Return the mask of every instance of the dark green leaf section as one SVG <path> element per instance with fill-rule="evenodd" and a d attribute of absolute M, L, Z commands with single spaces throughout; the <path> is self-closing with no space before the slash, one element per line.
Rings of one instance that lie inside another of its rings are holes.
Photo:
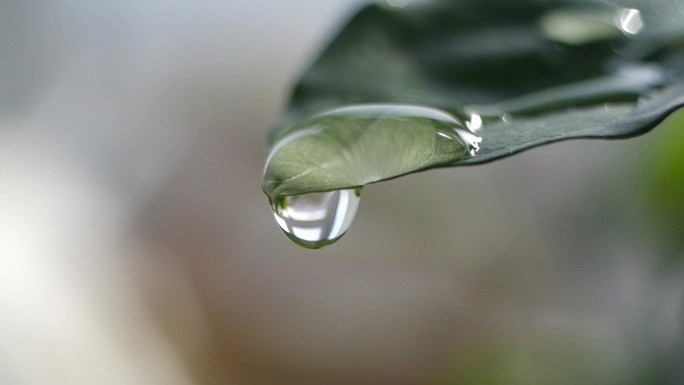
<path fill-rule="evenodd" d="M 484 163 L 542 144 L 573 138 L 622 138 L 646 133 L 684 103 L 684 0 L 649 1 L 645 0 L 618 1 L 562 0 L 461 0 L 421 2 L 402 8 L 372 5 L 360 10 L 303 75 L 295 89 L 285 114 L 268 135 L 268 145 L 272 148 L 308 117 L 330 109 L 352 104 L 377 103 L 429 106 L 446 111 L 465 122 L 477 117 L 483 122 L 476 134 L 482 138 L 481 148 L 474 157 L 463 157 L 459 150 L 434 162 L 403 166 L 400 173 L 389 177 L 436 167 Z M 312 172 L 306 168 L 320 164 L 325 154 L 302 148 L 290 152 L 293 159 L 279 162 L 292 168 L 274 167 L 265 174 L 264 190 L 272 193 L 290 175 Z M 336 169 L 326 174 L 327 182 L 292 183 L 278 193 L 295 194 L 358 186 L 349 184 L 349 174 L 357 171 Z M 352 143 L 320 138 L 331 157 Z M 425 140 L 425 146 L 411 146 L 411 156 L 420 157 L 433 151 Z M 376 140 L 403 141 L 414 140 L 407 136 Z M 386 135 L 403 135 L 408 130 L 386 131 Z M 387 157 L 389 152 L 363 156 L 372 158 Z M 352 180 L 356 183 L 369 181 L 356 175 Z"/>

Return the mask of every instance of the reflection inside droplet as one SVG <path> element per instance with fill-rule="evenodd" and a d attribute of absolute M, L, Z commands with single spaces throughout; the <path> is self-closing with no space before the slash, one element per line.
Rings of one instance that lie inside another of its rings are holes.
<path fill-rule="evenodd" d="M 625 8 L 618 12 L 617 20 L 617 24 L 621 31 L 628 35 L 635 35 L 641 32 L 644 26 L 643 20 L 641 16 L 641 12 L 637 9 Z"/>
<path fill-rule="evenodd" d="M 279 197 L 272 200 L 271 204 L 275 219 L 285 234 L 295 242 L 307 248 L 319 248 L 335 242 L 348 230 L 355 216 L 360 200 L 361 189 L 347 189 L 343 190 Z"/>

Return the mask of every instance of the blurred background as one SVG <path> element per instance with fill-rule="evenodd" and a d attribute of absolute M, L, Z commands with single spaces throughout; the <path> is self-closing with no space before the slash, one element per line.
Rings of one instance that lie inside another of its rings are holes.
<path fill-rule="evenodd" d="M 575 141 L 550 145 L 484 166 L 430 171 L 366 187 L 355 223 L 343 240 L 323 250 L 304 250 L 288 240 L 276 225 L 260 186 L 266 132 L 282 111 L 297 76 L 361 2 L 348 0 L 170 1 L 0 0 L 0 385 L 144 384 L 148 385 L 291 384 L 684 384 L 684 112 L 647 135 L 626 141 Z"/>

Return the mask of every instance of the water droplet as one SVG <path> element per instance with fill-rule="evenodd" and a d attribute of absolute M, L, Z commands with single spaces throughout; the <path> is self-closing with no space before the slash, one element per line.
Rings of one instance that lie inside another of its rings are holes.
<path fill-rule="evenodd" d="M 277 197 L 270 201 L 275 219 L 285 234 L 296 243 L 304 247 L 313 249 L 322 247 L 331 244 L 341 237 L 349 228 L 355 216 L 360 200 L 361 188 L 297 195 Z"/>

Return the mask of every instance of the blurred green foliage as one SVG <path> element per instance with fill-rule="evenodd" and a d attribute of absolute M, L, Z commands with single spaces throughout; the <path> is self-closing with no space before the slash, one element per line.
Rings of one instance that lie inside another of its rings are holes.
<path fill-rule="evenodd" d="M 639 171 L 643 181 L 642 193 L 643 205 L 657 220 L 662 226 L 662 230 L 669 243 L 674 246 L 668 254 L 677 259 L 684 260 L 684 110 L 680 110 L 668 118 L 659 126 L 658 130 L 663 131 L 650 142 L 644 152 L 643 162 Z"/>

